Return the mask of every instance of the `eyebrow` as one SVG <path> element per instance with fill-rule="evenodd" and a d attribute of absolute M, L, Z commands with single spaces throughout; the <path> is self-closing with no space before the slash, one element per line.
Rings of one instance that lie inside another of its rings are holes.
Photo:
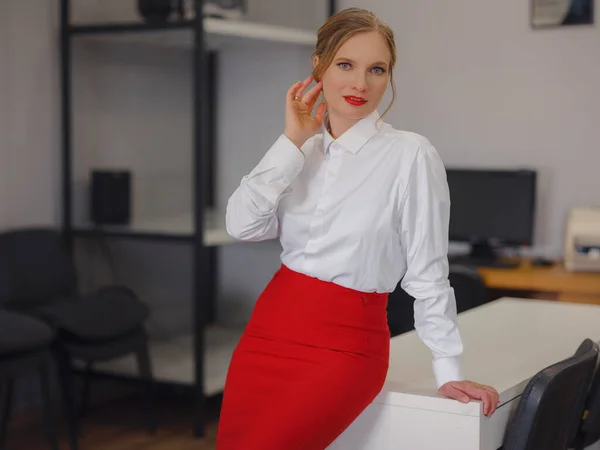
<path fill-rule="evenodd" d="M 338 57 L 335 61 L 343 60 L 346 61 L 353 63 L 355 63 L 355 61 L 350 58 L 342 57 Z M 388 63 L 380 61 L 372 64 L 373 65 L 383 65 L 387 66 L 388 64 Z"/>

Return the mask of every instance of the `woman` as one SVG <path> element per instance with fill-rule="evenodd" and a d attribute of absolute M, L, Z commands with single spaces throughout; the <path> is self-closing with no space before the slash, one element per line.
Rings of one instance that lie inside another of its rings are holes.
<path fill-rule="evenodd" d="M 393 83 L 392 70 L 396 61 L 394 37 L 390 28 L 368 11 L 352 7 L 333 16 L 319 29 L 312 76 L 291 86 L 287 92 L 285 130 L 255 168 L 243 180 L 228 202 L 226 217 L 228 232 L 239 240 L 254 241 L 279 238 L 283 248 L 281 266 L 258 299 L 251 318 L 233 356 L 226 381 L 217 441 L 218 450 L 264 450 L 325 449 L 369 404 L 383 387 L 388 367 L 390 336 L 386 318 L 387 297 L 401 279 L 403 288 L 415 298 L 415 325 L 420 337 L 433 353 L 433 368 L 440 393 L 463 402 L 481 398 L 485 414 L 491 415 L 499 402 L 495 389 L 462 379 L 458 358 L 463 349 L 456 323 L 456 304 L 448 282 L 447 239 L 449 196 L 444 167 L 433 146 L 422 135 L 394 130 L 376 112 L 389 83 Z M 322 92 L 324 100 L 311 115 Z"/>

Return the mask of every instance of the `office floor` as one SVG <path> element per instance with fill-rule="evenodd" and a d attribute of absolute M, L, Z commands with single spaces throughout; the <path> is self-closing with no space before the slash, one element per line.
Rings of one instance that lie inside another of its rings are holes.
<path fill-rule="evenodd" d="M 217 407 L 213 405 L 210 412 L 206 436 L 201 439 L 194 437 L 192 430 L 193 422 L 193 409 L 189 399 L 189 394 L 175 394 L 160 397 L 156 404 L 157 417 L 159 426 L 155 435 L 148 434 L 144 428 L 140 407 L 140 400 L 138 396 L 129 396 L 92 407 L 83 422 L 83 436 L 80 441 L 80 450 L 172 450 L 215 450 L 215 438 L 217 430 Z M 45 438 L 41 415 L 34 412 L 16 416 L 9 429 L 7 450 L 45 450 L 49 448 Z M 60 449 L 68 449 L 64 422 L 60 422 Z"/>

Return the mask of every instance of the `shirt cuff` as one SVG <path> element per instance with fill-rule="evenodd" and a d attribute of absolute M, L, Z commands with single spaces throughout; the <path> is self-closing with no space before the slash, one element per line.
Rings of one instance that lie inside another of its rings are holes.
<path fill-rule="evenodd" d="M 433 361 L 433 369 L 438 389 L 439 388 L 446 383 L 450 381 L 463 381 L 464 377 L 461 369 L 460 362 L 458 357 L 443 357 Z"/>

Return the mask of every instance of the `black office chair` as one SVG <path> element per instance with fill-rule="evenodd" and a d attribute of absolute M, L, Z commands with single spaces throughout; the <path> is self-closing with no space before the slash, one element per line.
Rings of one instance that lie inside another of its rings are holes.
<path fill-rule="evenodd" d="M 450 265 L 448 278 L 451 286 L 454 288 L 458 314 L 489 302 L 489 292 L 480 274 L 474 269 L 469 267 L 458 265 Z"/>
<path fill-rule="evenodd" d="M 508 425 L 502 450 L 566 450 L 576 434 L 578 422 L 583 410 L 586 397 L 598 359 L 599 346 L 594 342 L 586 338 L 581 344 L 574 355 L 550 366 L 537 373 L 528 383 L 523 392 L 516 409 Z"/>
<path fill-rule="evenodd" d="M 391 338 L 392 337 L 408 332 L 414 329 L 414 298 L 401 288 L 399 283 L 394 291 L 389 294 L 387 308 L 387 320 Z"/>
<path fill-rule="evenodd" d="M 148 307 L 140 301 L 130 289 L 118 286 L 108 287 L 89 295 L 83 296 L 78 293 L 75 269 L 63 246 L 60 234 L 52 229 L 42 228 L 27 228 L 0 233 L 0 305 L 7 309 L 31 315 L 44 321 L 56 330 L 58 339 L 55 353 L 70 422 L 76 424 L 72 387 L 73 360 L 80 360 L 86 363 L 87 369 L 91 368 L 94 362 L 113 359 L 130 354 L 135 354 L 145 389 L 145 411 L 148 429 L 152 432 L 155 428 L 151 405 L 153 381 L 148 350 L 148 340 L 144 325 L 149 313 Z M 89 392 L 89 377 L 86 377 L 83 404 L 87 404 Z"/>
<path fill-rule="evenodd" d="M 489 294 L 482 278 L 476 270 L 468 267 L 457 265 L 450 265 L 448 278 L 455 294 L 457 308 L 457 312 L 460 313 L 481 305 L 489 301 Z M 414 298 L 402 289 L 399 283 L 394 291 L 389 294 L 387 310 L 387 316 L 391 337 L 408 332 L 414 329 Z"/>
<path fill-rule="evenodd" d="M 596 369 L 586 401 L 583 413 L 579 422 L 577 433 L 570 447 L 576 450 L 582 450 L 587 447 L 600 441 L 600 364 L 597 364 Z"/>
<path fill-rule="evenodd" d="M 40 376 L 40 382 L 42 398 L 42 407 L 45 424 L 45 429 L 50 448 L 58 450 L 59 446 L 52 406 L 50 383 L 50 373 L 55 368 L 51 350 L 55 337 L 54 331 L 48 326 L 42 322 L 27 316 L 0 310 L 0 392 L 3 396 L 0 400 L 0 448 L 5 449 L 12 406 L 12 398 L 14 385 L 18 378 L 35 373 Z"/>

